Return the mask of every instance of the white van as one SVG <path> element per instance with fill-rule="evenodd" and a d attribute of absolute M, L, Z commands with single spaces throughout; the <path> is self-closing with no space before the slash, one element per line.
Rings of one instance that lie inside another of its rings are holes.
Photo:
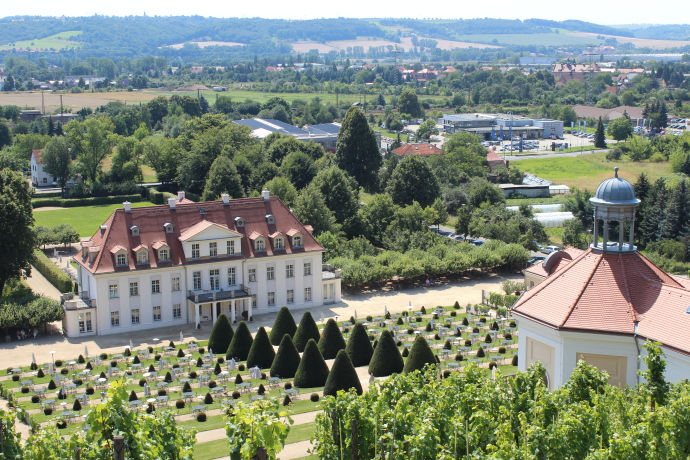
<path fill-rule="evenodd" d="M 547 254 L 548 254 L 559 251 L 561 249 L 557 246 L 546 246 L 540 251 Z"/>

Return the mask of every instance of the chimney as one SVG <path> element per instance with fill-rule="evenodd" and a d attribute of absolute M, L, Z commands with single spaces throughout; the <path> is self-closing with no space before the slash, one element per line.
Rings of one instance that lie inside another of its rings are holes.
<path fill-rule="evenodd" d="M 262 192 L 263 200 L 265 201 L 269 201 L 270 199 L 270 191 L 265 189 Z"/>
<path fill-rule="evenodd" d="M 222 194 L 221 197 L 224 205 L 229 205 L 230 203 L 230 198 L 229 194 Z"/>
<path fill-rule="evenodd" d="M 123 204 L 125 212 L 131 212 L 131 203 L 127 201 L 126 200 Z"/>
<path fill-rule="evenodd" d="M 172 197 L 169 197 L 168 200 L 168 204 L 170 209 L 176 209 L 176 198 Z M 184 193 L 183 191 L 182 193 Z"/>
<path fill-rule="evenodd" d="M 107 229 L 107 225 L 101 225 L 100 228 L 100 232 L 101 236 L 104 234 Z"/>
<path fill-rule="evenodd" d="M 179 191 L 177 192 L 178 198 L 178 200 L 181 201 L 185 199 L 185 192 L 183 191 Z"/>

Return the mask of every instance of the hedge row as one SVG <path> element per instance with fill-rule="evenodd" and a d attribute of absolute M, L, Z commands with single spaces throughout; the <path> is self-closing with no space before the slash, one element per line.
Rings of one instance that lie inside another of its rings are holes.
<path fill-rule="evenodd" d="M 120 204 L 126 201 L 133 202 L 141 202 L 142 198 L 141 195 L 125 195 L 106 197 L 98 197 L 73 199 L 45 198 L 32 199 L 32 204 L 33 208 L 48 207 L 71 207 L 88 206 L 110 204 Z"/>
<path fill-rule="evenodd" d="M 171 197 L 177 198 L 177 195 L 167 192 L 159 192 L 152 188 L 148 190 L 148 195 L 149 201 L 156 205 L 160 205 L 167 204 L 167 199 Z"/>
<path fill-rule="evenodd" d="M 69 276 L 64 272 L 55 264 L 40 250 L 36 249 L 34 252 L 34 257 L 33 264 L 36 269 L 52 284 L 62 293 L 72 292 L 74 284 Z"/>

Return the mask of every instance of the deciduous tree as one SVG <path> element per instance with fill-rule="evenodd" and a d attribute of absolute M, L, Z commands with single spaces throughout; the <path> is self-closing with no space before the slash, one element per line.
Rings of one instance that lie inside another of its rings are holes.
<path fill-rule="evenodd" d="M 67 140 L 63 137 L 53 137 L 48 143 L 41 155 L 41 159 L 44 164 L 44 170 L 54 178 L 57 184 L 63 191 L 67 183 L 73 174 L 72 161 Z"/>

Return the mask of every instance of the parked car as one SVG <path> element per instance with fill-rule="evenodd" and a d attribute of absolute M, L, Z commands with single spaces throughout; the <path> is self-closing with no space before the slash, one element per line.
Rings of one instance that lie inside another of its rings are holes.
<path fill-rule="evenodd" d="M 534 256 L 526 263 L 530 264 L 534 264 L 542 262 L 547 258 L 544 256 Z"/>
<path fill-rule="evenodd" d="M 480 245 L 481 247 L 484 243 L 484 241 L 476 240 L 470 240 L 469 243 L 479 247 Z"/>
<path fill-rule="evenodd" d="M 559 251 L 561 249 L 557 246 L 552 246 L 554 245 L 550 246 L 547 246 L 541 249 L 541 252 L 548 254 Z"/>
<path fill-rule="evenodd" d="M 537 250 L 542 250 L 543 248 L 543 246 L 536 241 L 532 241 L 536 246 L 539 249 Z"/>

